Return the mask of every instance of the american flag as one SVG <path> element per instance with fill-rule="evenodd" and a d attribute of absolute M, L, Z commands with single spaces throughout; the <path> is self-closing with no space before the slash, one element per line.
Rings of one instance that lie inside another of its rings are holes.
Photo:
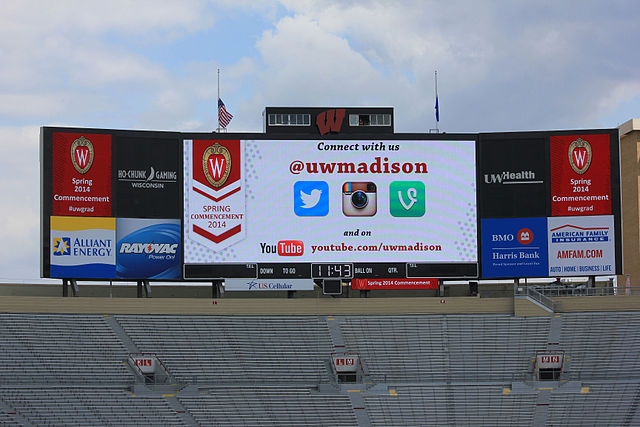
<path fill-rule="evenodd" d="M 218 99 L 218 116 L 219 126 L 222 128 L 226 128 L 232 119 L 233 115 L 227 111 L 224 103 L 219 97 Z"/>

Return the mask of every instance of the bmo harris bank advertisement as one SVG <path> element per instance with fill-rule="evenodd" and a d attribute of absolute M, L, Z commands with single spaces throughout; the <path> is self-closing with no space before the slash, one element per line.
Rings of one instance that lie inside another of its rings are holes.
<path fill-rule="evenodd" d="M 615 273 L 615 247 L 614 218 L 612 215 L 590 216 L 531 218 L 482 219 L 482 277 L 489 278 L 608 275 Z"/>
<path fill-rule="evenodd" d="M 184 140 L 185 209 L 184 226 L 184 263 L 305 262 L 477 262 L 476 165 L 475 141 L 365 140 Z"/>

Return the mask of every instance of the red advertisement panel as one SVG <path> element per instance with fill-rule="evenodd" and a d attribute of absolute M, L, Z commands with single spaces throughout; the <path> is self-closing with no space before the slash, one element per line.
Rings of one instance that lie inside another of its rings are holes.
<path fill-rule="evenodd" d="M 610 149 L 610 136 L 606 134 L 587 134 L 583 135 L 550 136 L 552 211 L 552 216 L 573 216 L 608 215 L 612 214 L 611 192 Z"/>
<path fill-rule="evenodd" d="M 240 160 L 241 143 L 237 140 L 222 140 L 218 141 L 206 140 L 193 140 L 193 179 L 198 182 L 218 193 L 225 193 L 225 188 L 231 186 L 240 180 L 241 175 Z"/>
<path fill-rule="evenodd" d="M 401 290 L 424 289 L 436 290 L 439 289 L 439 282 L 437 278 L 390 278 L 380 279 L 357 278 L 352 280 L 351 285 L 353 290 Z"/>
<path fill-rule="evenodd" d="M 112 152 L 111 135 L 105 134 L 94 134 L 55 132 L 53 136 L 53 178 L 52 215 L 57 216 L 87 216 L 110 217 L 112 213 Z"/>

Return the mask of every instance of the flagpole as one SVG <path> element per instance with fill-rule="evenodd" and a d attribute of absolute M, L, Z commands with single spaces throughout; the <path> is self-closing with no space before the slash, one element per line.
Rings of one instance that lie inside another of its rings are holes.
<path fill-rule="evenodd" d="M 233 117 L 233 116 L 227 109 L 220 97 L 220 69 L 218 69 L 218 96 L 217 103 L 218 119 L 218 123 L 217 132 L 222 132 L 223 130 L 227 133 L 227 127 Z"/>
<path fill-rule="evenodd" d="M 216 107 L 218 119 L 218 126 L 216 131 L 219 133 L 221 131 L 220 124 L 220 110 L 218 106 L 218 105 L 220 98 L 220 70 L 218 67 L 217 72 L 217 94 Z"/>
<path fill-rule="evenodd" d="M 435 107 L 436 127 L 436 133 L 439 133 L 439 106 L 438 95 L 437 74 L 437 70 L 434 71 L 435 89 L 435 100 L 436 98 Z"/>

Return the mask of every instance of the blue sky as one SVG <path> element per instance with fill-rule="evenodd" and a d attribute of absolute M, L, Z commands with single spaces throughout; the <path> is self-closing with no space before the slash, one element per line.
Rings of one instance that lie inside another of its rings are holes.
<path fill-rule="evenodd" d="M 144 0 L 78 1 L 4 0 L 0 23 L 0 187 L 2 194 L 0 233 L 0 281 L 31 281 L 39 279 L 39 173 L 38 154 L 39 126 L 53 125 L 107 128 L 208 131 L 216 128 L 217 69 L 221 69 L 221 95 L 234 117 L 228 131 L 261 132 L 264 106 L 393 106 L 396 112 L 396 132 L 425 132 L 434 127 L 434 70 L 438 70 L 441 131 L 464 132 L 613 128 L 640 114 L 640 57 L 637 53 L 637 29 L 640 22 L 640 3 L 629 0 L 588 1 L 426 0 L 373 1 L 307 0 Z"/>

